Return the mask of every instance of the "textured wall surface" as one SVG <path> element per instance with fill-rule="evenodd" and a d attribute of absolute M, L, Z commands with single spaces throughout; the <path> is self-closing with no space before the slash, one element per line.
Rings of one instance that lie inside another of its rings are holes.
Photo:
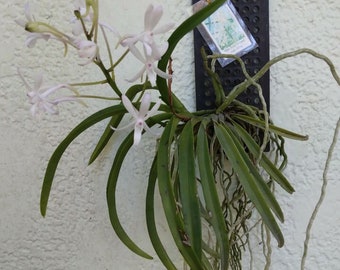
<path fill-rule="evenodd" d="M 88 158 L 104 125 L 100 124 L 79 137 L 66 152 L 60 164 L 52 190 L 46 219 L 41 217 L 39 211 L 39 195 L 45 167 L 53 150 L 73 126 L 97 109 L 108 106 L 108 101 L 89 102 L 87 108 L 77 104 L 66 104 L 60 107 L 60 116 L 44 116 L 34 120 L 30 114 L 24 86 L 16 74 L 16 67 L 21 67 L 25 75 L 31 76 L 38 72 L 44 72 L 46 84 L 69 81 L 97 80 L 99 73 L 93 66 L 80 67 L 73 50 L 64 60 L 62 44 L 40 41 L 32 50 L 24 47 L 25 33 L 13 20 L 23 17 L 24 0 L 1 1 L 0 90 L 0 269 L 7 270 L 30 269 L 38 270 L 47 269 L 88 270 L 163 269 L 157 259 L 147 261 L 133 254 L 122 245 L 112 230 L 108 218 L 105 198 L 106 178 L 116 148 L 114 144 L 91 166 L 87 167 Z M 319 197 L 324 164 L 336 121 L 340 115 L 340 89 L 333 80 L 327 66 L 322 62 L 309 56 L 300 56 L 284 61 L 271 69 L 271 110 L 274 121 L 282 126 L 310 136 L 310 140 L 306 142 L 287 141 L 287 149 L 290 159 L 286 174 L 291 178 L 296 191 L 292 196 L 277 192 L 287 219 L 282 226 L 287 244 L 280 249 L 273 247 L 272 270 L 299 270 L 307 222 Z M 340 2 L 336 0 L 317 1 L 313 0 L 286 1 L 270 0 L 270 10 L 271 56 L 299 48 L 309 47 L 323 53 L 333 60 L 337 70 L 340 71 Z M 129 153 L 127 165 L 118 185 L 118 205 L 123 224 L 133 239 L 148 252 L 155 254 L 148 240 L 144 217 L 144 199 L 146 188 L 146 177 L 150 161 L 150 154 L 155 148 L 153 137 L 146 135 L 139 148 Z M 306 270 L 331 270 L 340 269 L 340 214 L 338 210 L 340 206 L 340 147 L 338 144 L 330 169 L 326 198 L 313 228 Z M 141 30 L 144 10 L 150 0 L 133 0 L 117 1 L 101 0 L 101 14 L 104 21 L 127 33 Z M 190 34 L 180 45 L 174 56 L 174 88 L 186 105 L 193 107 L 194 94 L 192 38 Z M 36 8 L 35 17 L 58 25 L 63 29 L 68 29 L 72 6 L 71 1 L 53 1 L 41 0 L 32 2 Z M 170 18 L 178 24 L 185 18 L 189 0 L 159 0 L 165 7 L 164 22 Z M 159 229 L 167 240 L 167 228 L 159 210 Z M 255 259 L 255 269 L 263 269 L 261 249 Z M 119 75 L 134 74 L 126 66 Z M 101 88 L 107 95 L 110 90 Z M 118 134 L 115 139 L 122 139 Z"/>

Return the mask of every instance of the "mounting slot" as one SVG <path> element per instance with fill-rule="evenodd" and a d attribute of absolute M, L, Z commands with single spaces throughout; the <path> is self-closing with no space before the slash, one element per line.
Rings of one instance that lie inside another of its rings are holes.
<path fill-rule="evenodd" d="M 269 0 L 232 0 L 233 4 L 258 44 L 257 48 L 242 57 L 243 61 L 245 62 L 248 73 L 252 76 L 258 72 L 269 60 Z M 215 97 L 211 80 L 204 70 L 202 58 L 200 50 L 203 46 L 208 53 L 212 53 L 197 29 L 194 29 L 194 36 L 195 70 L 196 96 L 196 104 L 197 110 L 212 109 L 215 107 Z M 236 85 L 245 80 L 245 78 L 237 60 L 222 68 L 217 61 L 216 66 L 216 73 L 220 76 L 225 93 L 228 94 Z M 238 97 L 239 101 L 261 108 L 261 104 L 256 87 L 250 86 L 247 90 Z M 257 82 L 261 85 L 268 109 L 270 108 L 269 91 L 270 87 L 269 78 L 269 71 Z M 193 4 L 199 0 L 192 0 Z"/>

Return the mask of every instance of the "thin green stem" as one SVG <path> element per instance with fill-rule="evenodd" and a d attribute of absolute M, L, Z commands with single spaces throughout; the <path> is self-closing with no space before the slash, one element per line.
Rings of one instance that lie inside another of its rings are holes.
<path fill-rule="evenodd" d="M 107 97 L 103 96 L 89 95 L 77 95 L 73 97 L 79 98 L 94 99 L 108 100 L 113 101 L 120 101 L 120 98 Z"/>
<path fill-rule="evenodd" d="M 109 82 L 106 80 L 101 80 L 103 81 L 88 82 L 78 83 L 73 83 L 68 85 L 73 86 L 75 87 L 78 86 L 90 86 L 104 84 Z"/>
<path fill-rule="evenodd" d="M 127 49 L 117 61 L 113 64 L 111 66 L 108 70 L 109 72 L 114 71 L 114 69 L 125 57 L 129 52 L 129 49 Z"/>
<path fill-rule="evenodd" d="M 29 23 L 27 28 L 27 26 L 26 25 L 26 30 L 30 32 L 43 33 L 50 33 L 57 37 L 62 38 L 66 38 L 68 42 L 69 41 L 71 40 L 70 36 L 69 36 L 64 33 L 60 31 L 56 28 L 47 23 L 38 21 L 40 22 L 35 22 L 33 23 L 39 26 L 43 26 L 43 28 L 44 29 L 37 29 L 35 28 L 31 30 L 29 26 L 31 25 Z M 45 30 L 44 28 L 45 26 L 46 28 Z"/>
<path fill-rule="evenodd" d="M 122 94 L 118 87 L 116 83 L 112 78 L 109 71 L 107 70 L 101 60 L 94 61 L 99 67 L 102 71 L 104 75 L 105 76 L 108 83 L 116 94 L 117 94 L 120 98 Z"/>
<path fill-rule="evenodd" d="M 74 14 L 76 17 L 80 22 L 82 26 L 83 32 L 85 35 L 87 40 L 91 40 L 91 38 L 88 34 L 86 28 L 83 18 L 79 10 L 75 10 L 74 13 Z"/>
<path fill-rule="evenodd" d="M 100 26 L 100 28 L 102 32 L 105 43 L 107 50 L 109 58 L 110 64 L 112 67 L 113 65 L 113 59 L 112 54 L 106 33 L 103 26 Z M 112 72 L 111 76 L 113 79 L 113 80 L 115 79 L 113 69 Z"/>
<path fill-rule="evenodd" d="M 93 40 L 96 44 L 97 42 L 98 35 L 99 15 L 99 5 L 98 0 L 93 0 L 93 6 L 92 4 L 93 12 L 93 22 L 91 30 L 89 34 L 89 36 L 93 37 L 92 36 L 93 34 L 94 38 Z"/>

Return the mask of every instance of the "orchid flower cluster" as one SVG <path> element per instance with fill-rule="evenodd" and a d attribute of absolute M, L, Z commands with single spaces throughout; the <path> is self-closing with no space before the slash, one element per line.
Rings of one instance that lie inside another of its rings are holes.
<path fill-rule="evenodd" d="M 66 55 L 69 46 L 75 48 L 79 57 L 86 60 L 81 65 L 96 64 L 105 71 L 108 82 L 121 100 L 126 109 L 133 117 L 134 121 L 125 127 L 135 126 L 135 137 L 134 144 L 137 145 L 140 141 L 143 130 L 150 130 L 145 122 L 150 116 L 156 114 L 161 102 L 159 99 L 150 111 L 149 110 L 151 103 L 151 94 L 144 89 L 144 95 L 141 100 L 141 104 L 139 110 L 134 107 L 131 101 L 125 94 L 120 92 L 113 79 L 108 77 L 109 71 L 113 71 L 125 55 L 129 52 L 139 60 L 142 66 L 139 72 L 134 77 L 125 80 L 131 83 L 143 78 L 145 75 L 145 81 L 150 82 L 150 87 L 155 86 L 156 76 L 159 76 L 165 79 L 170 79 L 171 75 L 159 69 L 157 65 L 163 54 L 167 51 L 168 43 L 158 44 L 155 39 L 155 35 L 167 33 L 174 28 L 174 23 L 170 23 L 157 27 L 163 13 L 163 9 L 161 5 L 156 5 L 150 4 L 147 8 L 144 17 L 144 29 L 141 33 L 122 35 L 111 26 L 98 20 L 98 0 L 76 0 L 75 4 L 74 17 L 69 21 L 72 25 L 70 34 L 66 33 L 47 23 L 35 19 L 35 17 L 32 13 L 29 3 L 26 3 L 24 11 L 26 20 L 17 20 L 18 24 L 25 28 L 28 33 L 26 39 L 26 45 L 30 48 L 34 47 L 38 40 L 55 40 L 63 43 Z M 78 84 L 69 84 L 63 83 L 50 87 L 43 86 L 43 78 L 41 74 L 37 75 L 34 83 L 31 87 L 20 69 L 17 70 L 27 89 L 27 96 L 31 105 L 31 112 L 34 117 L 40 113 L 58 114 L 58 105 L 63 102 L 70 101 L 75 101 L 83 103 L 80 99 L 88 97 L 80 94 L 77 88 Z M 100 58 L 100 51 L 98 43 L 98 28 L 102 29 L 104 35 L 106 29 L 118 39 L 118 46 L 127 47 L 127 52 L 113 66 L 106 68 Z M 72 95 L 59 97 L 60 89 L 67 89 L 72 92 Z"/>

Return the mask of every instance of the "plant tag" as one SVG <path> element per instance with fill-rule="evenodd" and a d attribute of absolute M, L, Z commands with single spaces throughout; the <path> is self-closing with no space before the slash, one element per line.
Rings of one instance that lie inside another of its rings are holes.
<path fill-rule="evenodd" d="M 213 54 L 232 54 L 240 57 L 244 55 L 257 47 L 257 43 L 233 5 L 230 0 L 229 0 L 209 17 L 205 20 L 197 27 Z M 197 12 L 209 4 L 208 0 L 201 0 L 193 5 L 192 5 L 190 13 L 193 14 Z M 223 67 L 235 60 L 232 58 L 218 58 L 219 63 Z"/>

